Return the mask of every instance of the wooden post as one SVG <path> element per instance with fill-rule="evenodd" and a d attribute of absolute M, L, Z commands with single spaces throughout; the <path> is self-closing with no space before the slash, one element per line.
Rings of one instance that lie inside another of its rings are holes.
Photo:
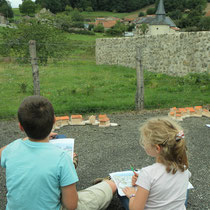
<path fill-rule="evenodd" d="M 39 76 L 39 70 L 37 62 L 36 51 L 36 41 L 34 40 L 30 40 L 29 43 L 29 50 L 31 59 L 32 71 L 33 78 L 34 90 L 34 95 L 40 95 L 40 91 Z"/>
<path fill-rule="evenodd" d="M 142 64 L 141 51 L 139 47 L 137 47 L 136 52 L 136 66 L 137 82 L 136 99 L 136 110 L 138 111 L 144 109 L 144 80 L 143 69 Z"/>

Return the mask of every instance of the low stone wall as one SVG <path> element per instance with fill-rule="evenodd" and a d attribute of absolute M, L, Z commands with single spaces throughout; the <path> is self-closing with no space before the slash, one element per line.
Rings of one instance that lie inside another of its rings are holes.
<path fill-rule="evenodd" d="M 176 75 L 180 76 L 185 75 L 189 73 L 195 73 L 210 72 L 210 32 L 183 32 L 179 33 L 172 34 L 154 35 L 148 35 L 136 37 L 114 38 L 105 38 L 96 40 L 96 63 L 99 64 L 118 65 L 136 68 L 136 48 L 140 47 L 143 68 L 149 71 L 156 72 L 164 73 L 170 75 Z"/>

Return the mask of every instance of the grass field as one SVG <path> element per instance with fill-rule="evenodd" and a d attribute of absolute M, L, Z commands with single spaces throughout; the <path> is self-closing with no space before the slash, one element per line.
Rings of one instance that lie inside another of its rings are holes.
<path fill-rule="evenodd" d="M 72 113 L 88 113 L 113 112 L 127 110 L 135 110 L 136 76 L 135 70 L 124 67 L 114 66 L 96 65 L 94 59 L 84 60 L 70 60 L 61 61 L 57 63 L 52 63 L 46 66 L 40 67 L 40 81 L 41 95 L 50 99 L 54 106 L 57 115 Z M 168 108 L 175 106 L 180 107 L 198 105 L 204 105 L 210 102 L 209 96 L 210 88 L 210 75 L 200 75 L 188 76 L 181 78 L 145 72 L 145 109 Z M 31 65 L 19 65 L 11 63 L 1 63 L 0 70 L 0 96 L 1 100 L 0 107 L 0 118 L 15 116 L 18 107 L 23 98 L 33 94 L 33 87 Z"/>
<path fill-rule="evenodd" d="M 57 115 L 72 113 L 96 113 L 135 110 L 136 74 L 135 69 L 117 66 L 95 65 L 95 50 L 94 45 L 97 38 L 106 37 L 102 34 L 90 35 L 66 34 L 69 42 L 73 44 L 69 52 L 67 57 L 59 58 L 56 63 L 51 61 L 48 65 L 39 67 L 40 73 L 40 81 L 41 95 L 46 96 L 53 104 Z M 210 90 L 210 74 L 188 75 L 184 77 L 172 77 L 160 74 L 156 74 L 145 71 L 145 109 L 169 108 L 173 106 L 179 107 L 210 104 L 209 94 Z M 16 63 L 9 63 L 0 61 L 0 96 L 1 100 L 0 107 L 0 118 L 6 118 L 15 116 L 19 105 L 23 98 L 33 94 L 32 70 L 30 65 L 20 65 Z M 105 12 L 101 12 L 101 14 L 110 14 Z"/>

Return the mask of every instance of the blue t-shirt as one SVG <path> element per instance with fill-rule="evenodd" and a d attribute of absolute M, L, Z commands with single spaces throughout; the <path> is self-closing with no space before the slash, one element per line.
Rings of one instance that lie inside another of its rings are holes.
<path fill-rule="evenodd" d="M 1 159 L 1 166 L 6 168 L 7 201 L 7 210 L 60 210 L 60 205 L 61 191 L 60 187 L 70 185 L 78 181 L 78 177 L 70 156 L 64 151 L 56 147 L 55 145 L 48 143 L 33 142 L 29 140 L 23 141 L 21 138 L 9 144 L 2 152 Z"/>

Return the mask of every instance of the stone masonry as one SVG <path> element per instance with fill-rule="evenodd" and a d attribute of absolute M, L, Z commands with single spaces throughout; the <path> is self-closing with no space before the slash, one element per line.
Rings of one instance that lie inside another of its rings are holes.
<path fill-rule="evenodd" d="M 172 34 L 154 35 L 148 35 L 136 37 L 112 38 L 105 38 L 96 40 L 96 63 L 98 64 L 119 65 L 134 68 L 136 68 L 136 48 L 139 47 L 141 52 L 142 64 L 144 69 L 153 72 L 162 73 L 170 75 L 179 76 L 185 75 L 189 73 L 199 73 L 206 72 L 210 73 L 210 32 L 183 32 L 179 33 Z"/>

